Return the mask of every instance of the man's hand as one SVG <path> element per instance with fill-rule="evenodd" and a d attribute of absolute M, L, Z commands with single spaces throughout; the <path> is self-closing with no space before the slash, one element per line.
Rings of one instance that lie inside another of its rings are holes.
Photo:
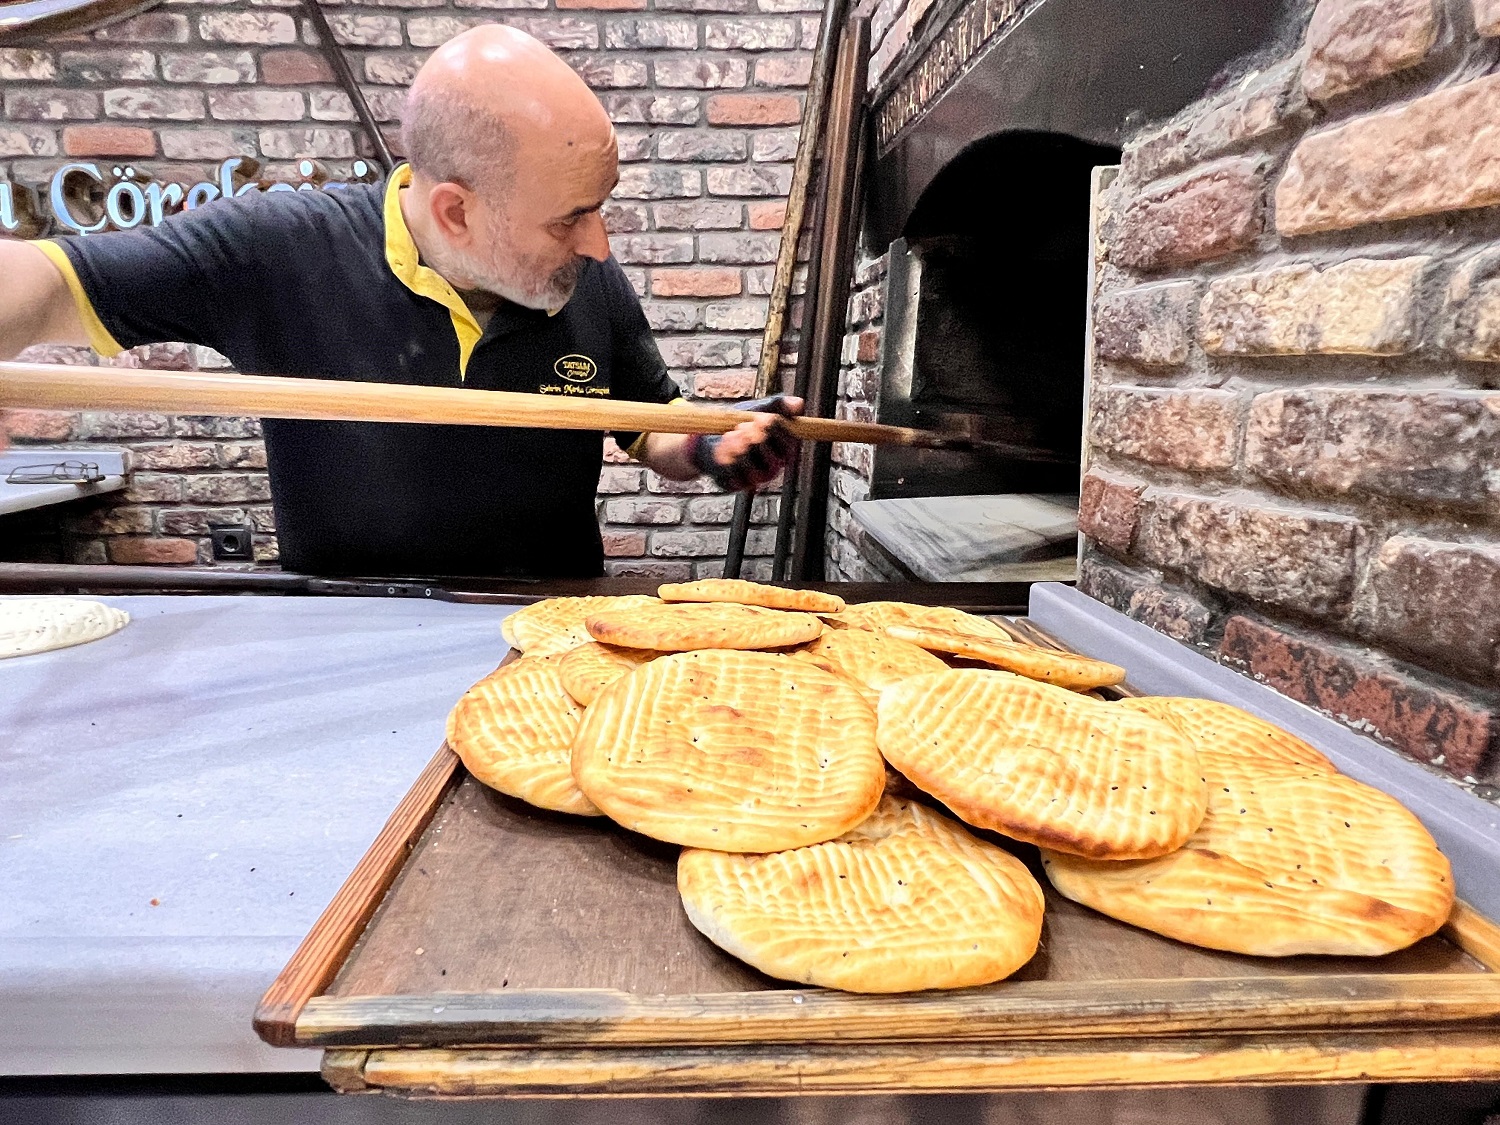
<path fill-rule="evenodd" d="M 801 398 L 779 395 L 735 405 L 737 409 L 755 412 L 757 417 L 722 435 L 693 435 L 688 451 L 691 463 L 722 488 L 735 491 L 752 490 L 773 479 L 795 453 L 798 443 L 783 419 L 802 413 L 804 404 Z"/>

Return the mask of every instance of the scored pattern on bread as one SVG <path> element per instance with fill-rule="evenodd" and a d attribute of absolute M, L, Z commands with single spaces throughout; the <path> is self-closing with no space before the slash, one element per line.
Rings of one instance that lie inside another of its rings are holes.
<path fill-rule="evenodd" d="M 584 711 L 565 692 L 559 673 L 560 657 L 528 657 L 501 667 L 471 687 L 450 712 L 446 726 L 447 743 L 475 778 L 491 788 L 546 809 L 580 815 L 601 815 L 577 786 L 571 774 L 571 747 Z"/>
<path fill-rule="evenodd" d="M 623 648 L 591 641 L 571 650 L 560 657 L 559 671 L 561 682 L 571 698 L 584 707 L 589 706 L 603 689 L 640 665 L 664 654 L 654 650 Z"/>
<path fill-rule="evenodd" d="M 945 666 L 941 660 L 919 647 L 886 634 L 857 629 L 827 630 L 801 651 L 801 657 L 853 684 L 872 709 L 878 706 L 880 691 L 911 676 L 945 670 Z"/>
<path fill-rule="evenodd" d="M 523 607 L 502 620 L 502 636 L 513 648 L 532 656 L 558 655 L 593 640 L 585 628 L 585 619 L 593 612 L 658 604 L 660 600 L 649 595 L 602 596 L 553 597 Z"/>
<path fill-rule="evenodd" d="M 977 839 L 945 817 L 914 802 L 885 797 L 868 820 L 833 841 L 767 855 L 743 855 L 686 848 L 678 863 L 678 885 L 689 920 L 712 941 L 765 973 L 782 979 L 857 992 L 880 993 L 981 985 L 1008 977 L 1033 957 L 1039 942 L 1043 916 L 1043 891 L 1022 863 L 1003 849 Z"/>
<path fill-rule="evenodd" d="M 1126 678 L 1126 671 L 1123 667 L 1107 662 L 1012 641 L 978 637 L 949 630 L 891 624 L 887 629 L 888 635 L 930 650 L 977 660 L 1025 677 L 1068 689 L 1080 691 L 1118 684 Z"/>
<path fill-rule="evenodd" d="M 873 601 L 851 604 L 842 612 L 828 616 L 826 620 L 835 627 L 882 631 L 893 625 L 903 625 L 948 630 L 964 634 L 1010 640 L 1009 634 L 999 626 L 984 618 L 948 607 L 920 605 L 895 601 Z"/>
<path fill-rule="evenodd" d="M 879 749 L 896 769 L 967 822 L 1055 850 L 1098 859 L 1143 859 L 1165 854 L 1184 844 L 1203 819 L 1208 797 L 1192 743 L 1173 726 L 1140 713 L 1001 671 L 962 669 L 914 677 L 883 691 L 878 710 Z"/>
<path fill-rule="evenodd" d="M 1096 863 L 1044 852 L 1044 869 L 1061 894 L 1113 917 L 1180 940 L 1221 950 L 1266 956 L 1301 954 L 1378 955 L 1401 949 L 1438 930 L 1452 909 L 1454 895 L 1449 865 L 1418 820 L 1390 797 L 1341 775 L 1314 773 L 1241 780 L 1211 778 L 1211 808 L 1201 828 L 1181 851 L 1157 860 L 1124 864 Z"/>
<path fill-rule="evenodd" d="M 875 747 L 874 716 L 853 687 L 803 660 L 757 652 L 703 651 L 661 657 L 642 666 L 606 688 L 588 709 L 573 745 L 573 773 L 582 791 L 619 824 L 657 839 L 726 851 L 774 851 L 829 840 L 859 823 L 876 806 L 884 787 L 884 765 Z"/>
<path fill-rule="evenodd" d="M 1336 769 L 1326 757 L 1304 741 L 1239 708 L 1215 701 L 1184 697 L 1142 697 L 1121 701 L 1120 705 L 1170 722 L 1193 741 L 1207 778 L 1239 778 L 1281 773 L 1337 773 Z"/>
<path fill-rule="evenodd" d="M 820 619 L 809 614 L 722 602 L 654 603 L 648 605 L 605 609 L 586 618 L 586 628 L 594 640 L 617 646 L 677 652 L 711 649 L 757 650 L 794 646 L 814 639 L 824 631 Z"/>
<path fill-rule="evenodd" d="M 1455 894 L 1448 862 L 1417 818 L 1388 795 L 1336 773 L 1330 761 L 1305 742 L 1237 708 L 1212 701 L 1158 697 L 1132 700 L 1116 705 L 1164 717 L 1195 738 L 1210 800 L 1204 822 L 1180 851 L 1148 862 L 1119 864 L 1090 862 L 1043 850 L 1044 869 L 1061 894 L 1113 917 L 1192 944 L 1266 957 L 1299 954 L 1379 955 L 1401 949 L 1438 930 L 1451 912 Z"/>
<path fill-rule="evenodd" d="M 734 603 L 778 609 L 822 613 L 837 613 L 845 608 L 845 600 L 836 595 L 814 591 L 783 588 L 741 579 L 711 578 L 684 583 L 670 583 L 659 586 L 658 595 L 664 602 L 715 602 Z"/>

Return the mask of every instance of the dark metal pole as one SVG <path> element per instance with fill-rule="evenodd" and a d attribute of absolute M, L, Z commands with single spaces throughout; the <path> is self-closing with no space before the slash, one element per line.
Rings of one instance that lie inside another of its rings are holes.
<path fill-rule="evenodd" d="M 318 37 L 320 48 L 340 85 L 349 98 L 358 118 L 369 137 L 385 172 L 389 173 L 396 167 L 396 162 L 343 53 L 336 39 L 318 0 L 302 0 L 302 6 Z"/>
<path fill-rule="evenodd" d="M 841 47 L 829 122 L 822 233 L 823 252 L 816 284 L 813 322 L 803 344 L 810 350 L 807 414 L 828 417 L 836 395 L 836 380 L 845 325 L 859 207 L 859 176 L 864 137 L 864 106 L 869 57 L 869 20 L 864 18 L 850 19 Z M 821 578 L 823 567 L 823 532 L 830 450 L 817 445 L 800 461 L 790 575 L 797 581 Z M 835 382 L 830 394 L 830 375 Z"/>

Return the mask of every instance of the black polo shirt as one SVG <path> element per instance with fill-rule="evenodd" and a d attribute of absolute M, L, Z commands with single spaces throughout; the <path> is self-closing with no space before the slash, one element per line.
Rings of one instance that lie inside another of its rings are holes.
<path fill-rule="evenodd" d="M 107 355 L 144 343 L 181 341 L 213 347 L 244 372 L 546 394 L 603 395 L 667 403 L 677 395 L 630 284 L 615 261 L 587 262 L 571 301 L 555 315 L 502 304 L 483 331 L 449 284 L 421 263 L 399 208 L 398 191 L 410 178 L 404 166 L 387 183 L 324 191 L 250 193 L 170 218 L 158 227 L 39 243 L 69 280 L 95 348 Z M 594 510 L 603 438 L 599 432 L 267 419 L 264 428 L 283 567 L 316 574 L 411 575 L 593 576 L 602 573 L 602 548 Z M 614 434 L 628 448 L 640 435 Z"/>

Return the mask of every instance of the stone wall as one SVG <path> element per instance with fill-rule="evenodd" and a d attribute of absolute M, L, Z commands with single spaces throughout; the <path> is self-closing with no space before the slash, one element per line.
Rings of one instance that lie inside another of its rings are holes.
<path fill-rule="evenodd" d="M 1088 537 L 1079 586 L 1095 597 L 1467 782 L 1500 782 L 1500 291 L 1500 75 L 1490 74 L 1500 45 L 1500 5 L 1490 0 L 1320 0 L 1294 53 L 1267 61 L 1127 145 L 1120 174 L 1103 196 L 1089 443 L 1080 522 Z"/>
<path fill-rule="evenodd" d="M 714 403 L 751 392 L 821 4 L 814 0 L 363 0 L 330 5 L 330 20 L 377 117 L 395 130 L 407 82 L 430 50 L 469 25 L 496 20 L 517 25 L 555 47 L 597 91 L 618 125 L 623 176 L 606 215 L 615 252 L 635 284 L 673 375 L 690 398 Z M 372 152 L 292 0 L 168 0 L 163 6 L 101 30 L 0 48 L 0 177 L 38 185 L 69 159 L 145 169 L 162 181 L 212 180 L 217 161 L 236 156 L 256 158 L 269 178 L 291 181 L 301 157 L 317 158 L 333 176 L 348 176 L 354 158 Z M 143 415 L 29 413 L 13 421 L 16 441 L 119 444 L 132 450 L 132 487 L 106 500 L 5 519 L 0 557 L 171 564 L 210 562 L 208 525 L 251 523 L 261 563 L 277 559 L 273 523 L 257 422 Z M 599 491 L 609 573 L 678 579 L 721 571 L 731 500 L 697 484 L 678 485 L 632 464 L 606 442 Z M 115 363 L 188 369 L 223 364 L 212 352 L 178 345 L 138 350 Z M 761 574 L 768 568 L 775 500 L 758 503 L 746 574 Z M 37 357 L 97 363 L 87 351 L 44 351 Z"/>

